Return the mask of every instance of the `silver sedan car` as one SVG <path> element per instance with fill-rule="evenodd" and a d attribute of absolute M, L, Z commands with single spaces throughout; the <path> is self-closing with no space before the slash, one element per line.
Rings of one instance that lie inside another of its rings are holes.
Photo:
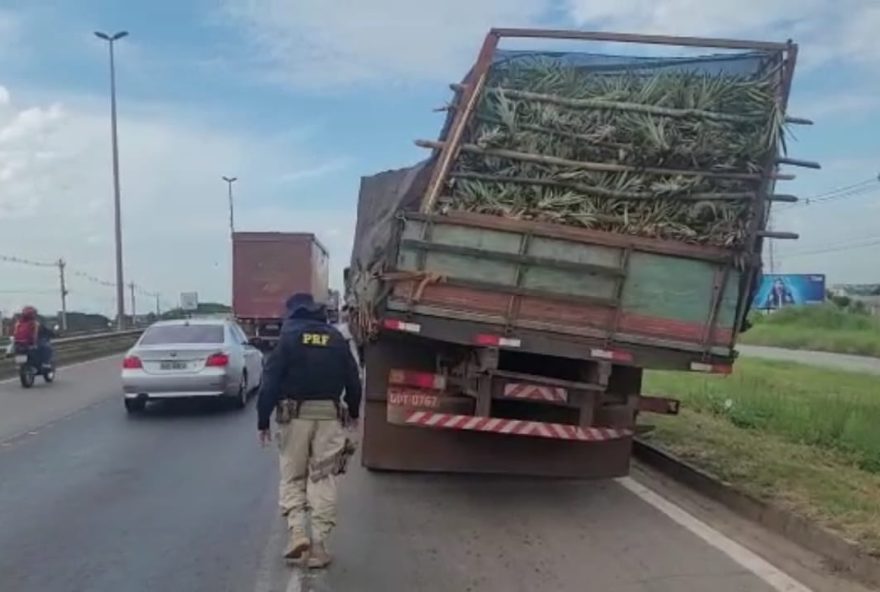
<path fill-rule="evenodd" d="M 122 374 L 126 410 L 130 413 L 142 412 L 149 400 L 176 398 L 212 397 L 227 399 L 240 408 L 245 408 L 249 396 L 261 383 L 263 366 L 262 353 L 250 344 L 242 329 L 234 321 L 222 319 L 191 319 L 158 322 L 148 328 L 124 358 Z"/>

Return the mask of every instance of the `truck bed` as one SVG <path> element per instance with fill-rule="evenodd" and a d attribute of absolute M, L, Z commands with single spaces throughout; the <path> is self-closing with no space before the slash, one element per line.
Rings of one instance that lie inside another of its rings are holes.
<path fill-rule="evenodd" d="M 731 254 L 721 249 L 582 230 L 550 224 L 507 220 L 492 216 L 457 213 L 446 215 L 409 215 L 400 223 L 397 267 L 387 275 L 395 280 L 386 305 L 390 313 L 472 321 L 494 327 L 497 334 L 517 339 L 519 330 L 542 331 L 585 338 L 601 351 L 615 352 L 621 361 L 633 362 L 635 348 L 663 348 L 692 360 L 731 357 L 741 278 Z"/>

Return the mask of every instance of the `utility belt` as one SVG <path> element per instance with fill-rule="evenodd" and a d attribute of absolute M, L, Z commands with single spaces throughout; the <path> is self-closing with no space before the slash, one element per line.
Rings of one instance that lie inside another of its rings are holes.
<path fill-rule="evenodd" d="M 276 405 L 276 423 L 281 424 L 288 424 L 294 419 L 327 420 L 336 419 L 345 425 L 349 421 L 347 409 L 338 401 L 330 399 L 316 400 L 304 400 L 285 398 L 278 401 Z"/>

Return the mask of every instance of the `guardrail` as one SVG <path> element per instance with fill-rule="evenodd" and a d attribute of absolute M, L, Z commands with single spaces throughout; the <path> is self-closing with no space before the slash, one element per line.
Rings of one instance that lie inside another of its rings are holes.
<path fill-rule="evenodd" d="M 123 352 L 132 346 L 142 332 L 141 328 L 127 331 L 80 335 L 56 339 L 52 342 L 55 352 L 56 364 L 60 366 L 89 360 L 116 353 Z M 0 356 L 0 378 L 14 376 L 16 372 L 14 361 L 10 358 Z M 7 343 L 4 339 L 2 343 L 4 352 Z"/>

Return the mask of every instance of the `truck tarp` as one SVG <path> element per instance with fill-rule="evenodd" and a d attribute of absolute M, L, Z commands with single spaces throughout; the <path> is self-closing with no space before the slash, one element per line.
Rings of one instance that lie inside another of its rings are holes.
<path fill-rule="evenodd" d="M 357 222 L 352 253 L 349 293 L 354 302 L 350 303 L 356 308 L 371 307 L 381 299 L 379 275 L 394 263 L 394 246 L 392 238 L 397 214 L 401 212 L 417 210 L 430 176 L 427 160 L 410 167 L 387 171 L 361 179 L 358 204 Z"/>

